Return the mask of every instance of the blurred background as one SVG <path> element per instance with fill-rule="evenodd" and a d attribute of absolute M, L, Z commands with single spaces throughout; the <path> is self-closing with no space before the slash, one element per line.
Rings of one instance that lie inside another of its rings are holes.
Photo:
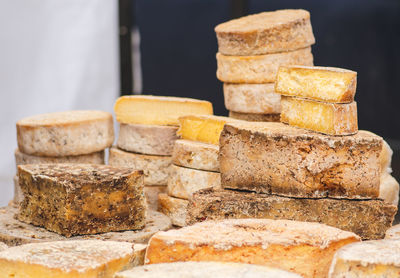
<path fill-rule="evenodd" d="M 310 11 L 316 43 L 312 48 L 315 65 L 340 67 L 358 71 L 358 79 L 356 99 L 358 103 L 359 128 L 369 130 L 384 137 L 395 151 L 392 165 L 396 179 L 400 180 L 400 123 L 397 118 L 400 102 L 397 82 L 400 78 L 400 0 L 338 0 L 334 1 L 294 0 L 267 1 L 263 0 L 167 0 L 84 0 L 15 0 L 11 1 L 0 1 L 0 87 L 2 96 L 0 110 L 1 115 L 0 184 L 1 188 L 0 205 L 5 205 L 12 197 L 12 177 L 15 172 L 13 152 L 16 147 L 15 122 L 22 117 L 47 112 L 76 109 L 98 109 L 112 112 L 112 106 L 118 95 L 136 93 L 191 97 L 212 101 L 216 115 L 228 115 L 223 102 L 222 84 L 215 77 L 217 44 L 214 28 L 217 24 L 239 16 L 266 11 L 290 8 L 301 8 Z"/>

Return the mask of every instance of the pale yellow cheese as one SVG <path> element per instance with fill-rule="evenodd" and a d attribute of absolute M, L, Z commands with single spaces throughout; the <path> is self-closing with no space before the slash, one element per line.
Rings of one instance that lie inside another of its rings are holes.
<path fill-rule="evenodd" d="M 357 112 L 357 107 L 356 102 L 354 102 L 343 104 L 327 103 L 314 101 L 292 97 L 282 96 L 281 101 L 281 122 L 294 126 L 330 135 L 347 135 L 354 134 L 358 131 Z"/>
<path fill-rule="evenodd" d="M 357 77 L 357 73 L 353 71 L 338 68 L 326 67 L 321 67 L 299 66 L 282 66 L 279 68 L 276 80 L 275 91 L 280 94 L 288 96 L 293 96 L 335 103 L 348 103 L 353 101 L 356 90 Z"/>
<path fill-rule="evenodd" d="M 121 123 L 130 124 L 168 125 L 178 125 L 178 119 L 180 116 L 196 114 L 213 115 L 213 110 L 211 102 L 200 100 L 187 98 L 141 95 L 136 95 L 132 96 L 125 96 L 118 98 L 114 106 L 117 121 Z"/>

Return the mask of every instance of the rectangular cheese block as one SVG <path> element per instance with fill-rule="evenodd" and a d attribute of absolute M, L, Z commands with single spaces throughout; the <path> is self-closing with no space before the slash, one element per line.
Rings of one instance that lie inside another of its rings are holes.
<path fill-rule="evenodd" d="M 376 239 L 383 238 L 387 229 L 391 227 L 395 215 L 398 207 L 380 200 L 345 200 L 326 198 L 316 199 L 283 197 L 274 195 L 252 193 L 229 190 L 220 190 L 206 189 L 195 192 L 190 200 L 187 210 L 188 217 L 188 224 L 192 224 L 198 222 L 206 220 L 219 220 L 227 218 L 253 218 L 284 219 L 309 222 L 316 222 L 321 223 L 344 230 L 354 232 L 364 239 Z"/>
<path fill-rule="evenodd" d="M 301 222 L 285 220 L 255 219 L 230 219 L 219 221 L 207 221 L 178 229 L 165 232 L 160 232 L 153 236 L 149 242 L 145 260 L 146 264 L 168 263 L 180 261 L 205 261 L 236 262 L 262 265 L 279 268 L 297 273 L 305 277 L 326 277 L 334 253 L 342 246 L 360 240 L 357 235 L 322 224 Z"/>
<path fill-rule="evenodd" d="M 260 192 L 285 196 L 319 198 L 328 196 L 337 198 L 360 199 L 370 199 L 379 197 L 380 171 L 380 163 L 379 158 L 382 148 L 382 138 L 368 131 L 360 131 L 356 134 L 351 136 L 329 136 L 292 127 L 281 123 L 265 122 L 227 123 L 221 135 L 219 156 L 222 187 L 227 188 Z"/>
<path fill-rule="evenodd" d="M 21 221 L 43 227 L 50 231 L 69 237 L 73 235 L 92 234 L 115 231 L 141 229 L 145 226 L 146 210 L 146 201 L 143 191 L 143 171 L 134 171 L 130 168 L 117 168 L 106 165 L 82 164 L 32 164 L 30 165 L 19 165 L 18 170 L 19 183 L 24 196 L 17 218 Z"/>
<path fill-rule="evenodd" d="M 353 101 L 356 90 L 357 78 L 357 72 L 340 68 L 324 67 L 319 67 L 299 66 L 281 66 L 278 71 L 276 79 L 276 83 L 275 87 L 276 93 L 288 96 L 295 96 L 303 98 L 312 99 L 332 103 L 349 103 Z"/>
<path fill-rule="evenodd" d="M 339 249 L 335 255 L 329 272 L 329 278 L 356 277 L 391 278 L 399 277 L 400 273 L 400 241 L 396 240 L 375 240 L 373 241 L 367 241 L 350 244 Z"/>
<path fill-rule="evenodd" d="M 189 116 L 179 117 L 179 125 L 180 127 L 177 133 L 183 139 L 202 142 L 207 143 L 218 145 L 219 143 L 219 137 L 225 123 L 230 122 L 234 122 L 238 121 L 227 117 L 219 116 L 193 115 Z"/>
<path fill-rule="evenodd" d="M 187 208 L 189 201 L 187 200 L 182 199 L 169 196 L 166 194 L 160 194 L 158 195 L 159 207 L 159 211 L 160 211 L 169 217 L 170 217 L 172 224 L 176 226 L 182 227 L 186 226 Z"/>
<path fill-rule="evenodd" d="M 41 243 L 28 244 L 10 248 L 4 251 L 0 252 L 0 277 L 11 277 L 20 278 L 24 277 L 35 278 L 45 278 L 56 277 L 65 278 L 94 277 L 113 278 L 115 273 L 134 267 L 133 262 L 135 258 L 134 250 L 131 243 L 95 240 L 87 240 L 83 241 L 60 241 Z"/>
<path fill-rule="evenodd" d="M 340 104 L 320 102 L 309 100 L 292 97 L 282 96 L 281 101 L 281 122 L 294 126 L 330 135 L 349 135 L 354 134 L 358 131 L 357 110 L 357 106 L 356 102 Z"/>
<path fill-rule="evenodd" d="M 280 113 L 274 114 L 268 114 L 248 113 L 244 113 L 232 111 L 229 111 L 229 117 L 236 119 L 253 122 L 280 122 Z"/>
<path fill-rule="evenodd" d="M 185 115 L 192 115 L 196 114 L 205 115 L 213 115 L 213 110 L 211 102 L 200 100 L 187 98 L 141 95 L 133 95 L 131 96 L 123 96 L 118 99 L 117 100 L 114 106 L 114 110 L 116 115 L 116 120 L 121 123 L 130 124 L 166 125 L 178 125 L 178 118 Z"/>

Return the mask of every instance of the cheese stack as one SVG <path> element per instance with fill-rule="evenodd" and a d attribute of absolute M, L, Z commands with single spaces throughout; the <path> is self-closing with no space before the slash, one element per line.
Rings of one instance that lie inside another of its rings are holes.
<path fill-rule="evenodd" d="M 16 123 L 17 133 L 18 148 L 15 152 L 16 165 L 58 163 L 73 163 L 104 164 L 104 150 L 112 145 L 114 138 L 114 132 L 112 114 L 100 111 L 67 111 L 65 112 L 60 112 L 37 115 L 21 119 Z M 17 175 L 14 178 L 14 204 L 19 204 L 23 198 Z"/>
<path fill-rule="evenodd" d="M 171 169 L 172 154 L 174 143 L 177 138 L 176 133 L 178 129 L 178 117 L 189 114 L 212 114 L 213 111 L 211 102 L 186 98 L 153 96 L 138 95 L 134 96 L 124 96 L 119 98 L 116 102 L 114 108 L 117 120 L 120 124 L 120 128 L 117 145 L 110 150 L 109 164 L 115 166 L 127 166 L 144 171 L 144 180 L 146 197 L 151 208 L 156 210 L 158 194 L 164 192 L 166 188 Z"/>
<path fill-rule="evenodd" d="M 226 22 L 216 26 L 215 31 L 217 36 L 219 49 L 216 57 L 218 65 L 217 78 L 224 83 L 223 88 L 226 108 L 230 111 L 230 117 L 251 121 L 279 121 L 280 107 L 280 96 L 274 92 L 274 83 L 277 71 L 280 65 L 313 65 L 313 57 L 311 51 L 311 45 L 315 43 L 311 25 L 309 12 L 304 10 L 279 10 L 272 12 L 265 12 L 244 17 Z"/>
<path fill-rule="evenodd" d="M 206 188 L 221 188 L 218 157 L 219 151 L 219 137 L 225 123 L 238 121 L 227 117 L 203 115 L 192 115 L 179 118 L 180 127 L 177 134 L 182 138 L 176 141 L 173 149 L 172 162 L 173 163 L 171 175 L 168 182 L 168 187 L 167 194 L 159 194 L 159 205 L 161 212 L 169 216 L 173 224 L 181 227 L 186 226 L 186 219 L 188 200 L 196 191 Z"/>

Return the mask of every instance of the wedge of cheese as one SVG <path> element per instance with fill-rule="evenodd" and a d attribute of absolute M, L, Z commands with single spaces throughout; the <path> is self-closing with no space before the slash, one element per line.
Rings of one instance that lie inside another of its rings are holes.
<path fill-rule="evenodd" d="M 115 278 L 178 278 L 213 278 L 217 276 L 220 278 L 295 278 L 302 278 L 299 275 L 274 268 L 272 268 L 247 264 L 214 262 L 177 262 L 175 263 L 147 265 L 122 272 L 116 274 Z"/>
<path fill-rule="evenodd" d="M 177 133 L 183 139 L 202 142 L 207 143 L 218 145 L 219 143 L 219 137 L 225 123 L 230 122 L 234 122 L 238 121 L 227 117 L 219 116 L 192 115 L 190 116 L 179 117 L 179 125 L 180 127 Z"/>
<path fill-rule="evenodd" d="M 229 111 L 229 117 L 236 119 L 248 121 L 253 122 L 280 122 L 280 113 L 276 114 L 267 114 L 247 113 L 243 113 L 231 111 Z"/>
<path fill-rule="evenodd" d="M 206 171 L 193 169 L 172 165 L 171 175 L 168 181 L 167 193 L 171 196 L 183 199 L 189 199 L 193 193 L 201 189 L 208 188 L 221 188 L 221 180 L 220 173 L 216 172 Z"/>
<path fill-rule="evenodd" d="M 166 186 L 145 186 L 144 189 L 144 191 L 149 209 L 153 210 L 157 210 L 159 205 L 158 199 L 158 195 L 161 193 L 165 193 L 166 191 Z"/>
<path fill-rule="evenodd" d="M 145 264 L 167 263 L 181 261 L 211 261 L 248 263 L 275 267 L 300 274 L 304 277 L 326 277 L 334 253 L 342 246 L 360 240 L 357 235 L 318 223 L 310 223 L 282 220 L 256 219 L 231 219 L 219 221 L 208 221 L 181 228 L 181 229 L 158 233 L 151 238 L 146 254 Z"/>
<path fill-rule="evenodd" d="M 95 240 L 88 240 L 86 241 L 60 241 L 44 243 L 28 244 L 10 248 L 4 251 L 0 252 L 0 266 L 1 272 L 0 277 L 26 277 L 35 278 L 60 277 L 64 278 L 73 277 L 97 277 L 112 278 L 116 272 L 122 271 L 133 267 L 133 263 L 135 256 L 132 243 Z"/>
<path fill-rule="evenodd" d="M 278 71 L 275 88 L 276 93 L 288 96 L 293 96 L 333 103 L 349 103 L 353 101 L 356 90 L 357 78 L 357 72 L 339 68 L 325 67 L 293 66 L 281 66 Z"/>
<path fill-rule="evenodd" d="M 399 277 L 400 271 L 400 241 L 396 240 L 376 240 L 374 241 L 367 241 L 350 244 L 339 249 L 335 255 L 329 273 L 329 278 L 355 277 L 392 278 Z"/>
<path fill-rule="evenodd" d="M 399 200 L 399 184 L 393 176 L 386 172 L 385 172 L 381 175 L 380 182 L 380 187 L 379 198 L 384 200 L 385 202 L 398 206 Z"/>
<path fill-rule="evenodd" d="M 132 96 L 125 96 L 118 98 L 114 106 L 117 121 L 121 123 L 130 124 L 166 125 L 178 125 L 178 118 L 185 115 L 213 115 L 213 110 L 211 102 L 194 99 L 175 97 L 152 96 L 148 95 L 136 95 Z"/>
<path fill-rule="evenodd" d="M 320 102 L 303 99 L 292 97 L 282 96 L 281 101 L 281 122 L 294 126 L 330 135 L 349 135 L 354 134 L 358 131 L 357 110 L 357 106 L 356 102 L 341 104 Z"/>
<path fill-rule="evenodd" d="M 187 140 L 177 140 L 175 143 L 172 156 L 172 163 L 175 165 L 195 169 L 209 171 L 219 172 L 219 163 L 218 158 L 219 150 L 219 146 L 213 144 L 209 144 L 205 143 Z"/>
<path fill-rule="evenodd" d="M 187 226 L 186 225 L 187 207 L 189 202 L 186 200 L 173 197 L 169 196 L 166 194 L 160 194 L 158 195 L 159 205 L 159 210 L 170 218 L 173 225 L 181 227 Z"/>

